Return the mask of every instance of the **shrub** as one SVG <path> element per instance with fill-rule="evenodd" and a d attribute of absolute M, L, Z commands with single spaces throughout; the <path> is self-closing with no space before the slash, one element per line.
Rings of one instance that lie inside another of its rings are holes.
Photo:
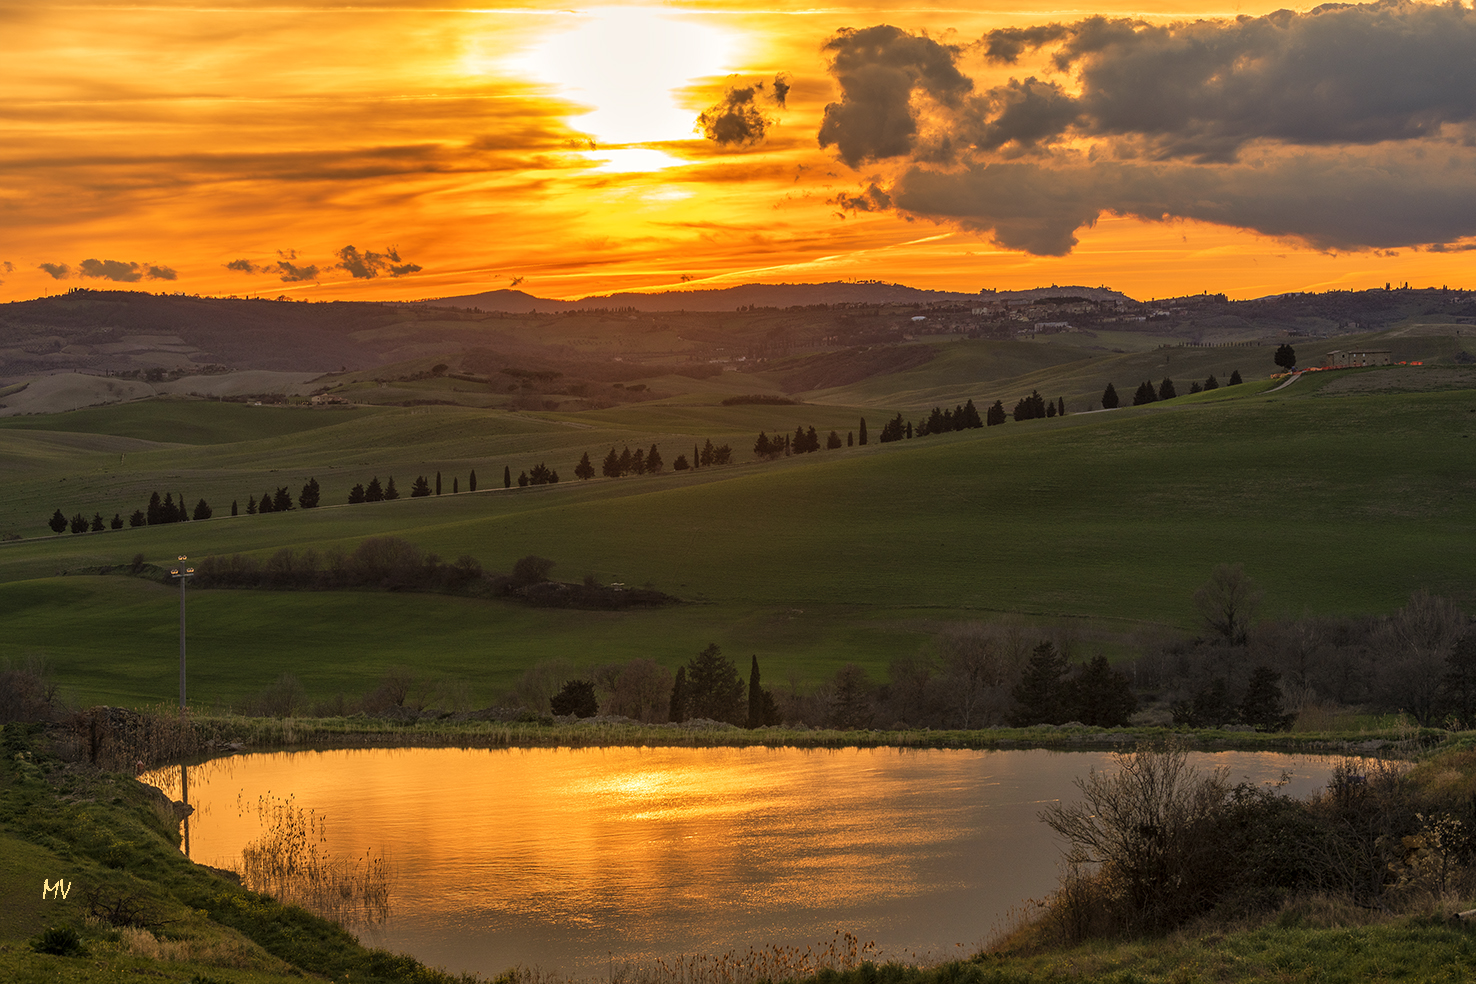
<path fill-rule="evenodd" d="M 30 941 L 31 948 L 38 953 L 65 956 L 85 956 L 88 952 L 76 930 L 70 927 L 50 927 L 39 936 Z"/>

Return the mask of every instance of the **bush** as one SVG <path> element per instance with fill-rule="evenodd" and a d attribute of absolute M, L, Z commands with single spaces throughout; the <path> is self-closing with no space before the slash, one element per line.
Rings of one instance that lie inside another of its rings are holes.
<path fill-rule="evenodd" d="M 76 930 L 70 927 L 51 927 L 39 936 L 30 941 L 31 948 L 38 953 L 62 956 L 85 956 L 88 952 Z"/>

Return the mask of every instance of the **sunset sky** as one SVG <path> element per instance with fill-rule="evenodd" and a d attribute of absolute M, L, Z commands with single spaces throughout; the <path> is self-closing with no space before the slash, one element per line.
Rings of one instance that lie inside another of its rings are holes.
<path fill-rule="evenodd" d="M 476 6 L 455 0 L 339 3 L 1 2 L 0 300 L 18 300 L 81 286 L 316 299 L 413 299 L 515 287 L 539 296 L 566 298 L 619 291 L 866 279 L 961 291 L 1073 284 L 1114 287 L 1141 298 L 1217 290 L 1241 298 L 1291 290 L 1476 284 L 1476 14 L 1471 7 L 1392 3 L 1324 10 L 1152 0 L 1135 7 L 1014 3 L 831 6 L 739 0 L 642 5 Z"/>

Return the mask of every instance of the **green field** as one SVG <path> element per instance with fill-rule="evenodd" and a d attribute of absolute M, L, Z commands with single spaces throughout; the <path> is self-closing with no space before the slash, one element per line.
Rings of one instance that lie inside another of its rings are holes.
<path fill-rule="evenodd" d="M 764 375 L 689 381 L 686 394 L 577 414 L 451 406 L 328 408 L 255 407 L 199 401 L 154 401 L 0 421 L 0 529 L 22 537 L 0 545 L 0 659 L 47 654 L 74 699 L 140 704 L 174 697 L 178 593 L 142 579 L 74 573 L 143 556 L 150 563 L 289 547 L 349 548 L 370 535 L 399 535 L 449 560 L 468 553 L 496 571 L 531 553 L 555 560 L 555 578 L 651 585 L 685 601 L 657 611 L 606 613 L 530 609 L 513 603 L 422 595 L 194 590 L 189 601 L 192 698 L 218 707 L 241 700 L 289 669 L 315 697 L 362 693 L 383 668 L 397 663 L 468 682 L 475 702 L 491 702 L 531 663 L 556 656 L 584 665 L 647 656 L 674 667 L 711 641 L 736 657 L 758 654 L 769 682 L 810 684 L 855 661 L 881 680 L 891 659 L 923 649 L 949 623 L 1009 615 L 1065 631 L 1116 656 L 1163 632 L 1195 629 L 1190 595 L 1218 562 L 1241 562 L 1267 592 L 1263 615 L 1387 613 L 1420 588 L 1471 601 L 1476 555 L 1475 390 L 1327 392 L 1333 373 L 1272 393 L 1266 380 L 1160 404 L 879 444 L 880 427 L 891 413 L 970 398 L 983 408 L 993 393 L 1100 391 L 1105 371 L 1069 348 L 998 342 L 993 370 L 975 343 L 951 343 L 927 366 L 853 383 L 843 404 L 839 392 L 803 394 L 805 406 L 720 406 L 723 391 L 764 392 Z M 44 525 L 53 511 L 130 515 L 156 490 L 211 502 L 216 517 L 208 521 L 54 537 Z M 756 433 L 853 431 L 865 415 L 873 443 L 770 461 L 752 460 Z M 577 482 L 572 473 L 579 454 L 658 444 L 669 467 L 664 474 Z M 246 517 L 246 499 L 285 485 L 294 495 L 311 475 L 323 486 L 322 508 Z M 674 473 L 670 463 L 705 440 L 733 445 L 736 464 Z M 1196 378 L 1256 349 L 1187 349 L 1169 354 Z M 344 505 L 350 485 L 393 475 L 404 499 L 375 505 Z M 504 466 L 515 475 L 544 460 L 565 479 L 555 487 L 501 489 Z M 1123 397 L 1163 353 L 1109 355 Z M 412 479 L 440 472 L 445 495 L 409 500 Z M 465 494 L 474 468 L 480 491 Z"/>

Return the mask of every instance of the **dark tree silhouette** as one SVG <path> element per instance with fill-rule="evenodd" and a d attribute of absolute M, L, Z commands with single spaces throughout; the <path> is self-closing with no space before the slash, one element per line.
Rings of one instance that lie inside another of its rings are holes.
<path fill-rule="evenodd" d="M 58 507 L 49 521 L 48 525 L 54 532 L 59 534 L 65 531 L 68 525 L 68 519 Z"/>
<path fill-rule="evenodd" d="M 90 525 L 90 531 L 95 532 L 106 531 L 105 522 L 100 513 L 95 513 Z"/>
<path fill-rule="evenodd" d="M 411 498 L 428 497 L 432 494 L 430 484 L 426 477 L 422 475 L 416 478 L 412 485 Z"/>
<path fill-rule="evenodd" d="M 320 504 L 321 494 L 321 489 L 315 478 L 311 478 L 304 485 L 298 497 L 298 503 L 301 508 L 306 509 L 316 508 Z"/>
<path fill-rule="evenodd" d="M 690 466 L 686 456 L 683 454 L 679 454 L 673 465 L 673 469 L 677 471 L 689 470 Z"/>
<path fill-rule="evenodd" d="M 258 506 L 254 496 L 249 496 L 248 498 L 247 515 L 254 515 L 258 514 Z M 364 501 L 362 498 L 358 501 Z"/>
<path fill-rule="evenodd" d="M 399 499 L 399 494 L 396 488 L 392 474 L 389 478 L 384 490 L 384 501 L 391 501 Z"/>
<path fill-rule="evenodd" d="M 1127 725 L 1131 716 L 1137 709 L 1137 700 L 1127 676 L 1111 667 L 1104 655 L 1098 654 L 1084 666 L 1078 675 L 1070 682 L 1068 701 L 1073 718 L 1085 724 L 1097 727 L 1119 727 Z"/>
<path fill-rule="evenodd" d="M 558 693 L 549 699 L 553 714 L 562 716 L 573 715 L 580 718 L 594 717 L 598 712 L 598 703 L 593 684 L 581 679 L 575 679 L 566 682 Z"/>
<path fill-rule="evenodd" d="M 1173 383 L 1171 379 L 1165 377 L 1160 386 L 1158 392 L 1158 400 L 1166 400 L 1176 398 L 1177 394 Z"/>
<path fill-rule="evenodd" d="M 1133 406 L 1138 406 L 1151 403 L 1157 401 L 1157 394 L 1151 382 L 1145 381 L 1140 384 L 1135 394 L 1133 400 Z"/>
<path fill-rule="evenodd" d="M 1252 672 L 1248 687 L 1239 707 L 1239 714 L 1242 721 L 1264 731 L 1279 731 L 1289 729 L 1294 716 L 1283 713 L 1282 692 L 1278 684 L 1282 675 L 1264 664 L 1258 664 Z"/>
<path fill-rule="evenodd" d="M 1228 381 L 1229 386 L 1240 385 L 1243 381 L 1241 375 L 1238 369 L 1233 371 Z"/>
<path fill-rule="evenodd" d="M 197 503 L 193 511 L 192 518 L 197 521 L 210 519 L 214 512 L 205 500 L 202 497 Z"/>
<path fill-rule="evenodd" d="M 233 517 L 238 516 L 239 512 L 237 499 L 236 501 L 233 498 L 231 508 L 231 516 Z"/>
<path fill-rule="evenodd" d="M 1222 563 L 1215 567 L 1209 580 L 1194 592 L 1193 603 L 1208 628 L 1216 635 L 1234 646 L 1246 643 L 1249 624 L 1263 595 L 1241 565 Z"/>
<path fill-rule="evenodd" d="M 993 426 L 1003 424 L 1007 422 L 1008 416 L 1001 399 L 997 401 L 989 407 L 986 414 L 986 422 L 987 426 Z"/>
<path fill-rule="evenodd" d="M 131 515 L 129 519 L 129 526 L 132 528 L 138 528 L 146 525 L 146 518 L 142 510 L 136 510 Z"/>
<path fill-rule="evenodd" d="M 475 492 L 477 489 L 477 479 L 475 470 L 473 468 L 469 474 L 469 492 Z"/>
<path fill-rule="evenodd" d="M 866 422 L 864 416 L 859 420 L 858 437 L 859 445 L 866 446 L 868 442 L 868 434 Z"/>
<path fill-rule="evenodd" d="M 1206 391 L 1210 391 L 1219 388 L 1219 383 L 1216 377 L 1212 374 L 1205 380 L 1203 388 Z"/>
<path fill-rule="evenodd" d="M 1294 369 L 1297 363 L 1295 349 L 1288 343 L 1284 343 L 1279 346 L 1274 355 L 1274 361 L 1276 365 L 1289 371 Z"/>
<path fill-rule="evenodd" d="M 293 500 L 286 486 L 277 489 L 273 497 L 273 512 L 290 511 L 294 508 Z M 391 488 L 393 481 L 391 478 Z"/>
<path fill-rule="evenodd" d="M 384 501 L 384 491 L 377 477 L 378 476 L 374 476 L 366 488 L 364 501 L 368 503 L 375 503 Z"/>
<path fill-rule="evenodd" d="M 1033 652 L 1020 681 L 1011 692 L 1016 705 L 1009 719 L 1012 725 L 1020 727 L 1043 723 L 1052 724 L 1064 723 L 1068 710 L 1068 690 L 1065 677 L 1069 669 L 1069 663 L 1065 656 L 1057 651 L 1051 642 L 1043 641 Z"/>
<path fill-rule="evenodd" d="M 575 469 L 575 474 L 577 478 L 586 481 L 590 479 L 594 476 L 595 472 L 587 451 L 585 451 Z"/>
<path fill-rule="evenodd" d="M 646 458 L 646 470 L 651 473 L 655 474 L 660 472 L 664 466 L 664 462 L 659 452 L 657 445 L 653 444 L 647 453 Z"/>
<path fill-rule="evenodd" d="M 1101 399 L 1101 404 L 1104 409 L 1116 409 L 1120 404 L 1120 400 L 1114 385 L 1109 381 Z"/>
<path fill-rule="evenodd" d="M 125 525 L 120 513 L 115 513 L 115 515 L 110 523 L 110 528 L 113 530 L 117 530 L 122 529 Z"/>
<path fill-rule="evenodd" d="M 673 723 L 685 722 L 688 718 L 687 709 L 688 705 L 687 694 L 686 671 L 685 666 L 677 668 L 669 703 L 668 720 Z"/>
<path fill-rule="evenodd" d="M 78 534 L 87 532 L 90 525 L 85 515 L 79 512 L 71 518 L 69 526 L 72 534 Z"/>
<path fill-rule="evenodd" d="M 746 718 L 745 689 L 743 682 L 731 660 L 721 654 L 720 648 L 715 644 L 711 644 L 686 664 L 687 708 L 689 716 L 742 724 Z"/>
<path fill-rule="evenodd" d="M 356 483 L 351 490 L 349 494 L 348 500 L 350 504 L 358 504 L 367 501 L 367 494 L 363 483 Z"/>

